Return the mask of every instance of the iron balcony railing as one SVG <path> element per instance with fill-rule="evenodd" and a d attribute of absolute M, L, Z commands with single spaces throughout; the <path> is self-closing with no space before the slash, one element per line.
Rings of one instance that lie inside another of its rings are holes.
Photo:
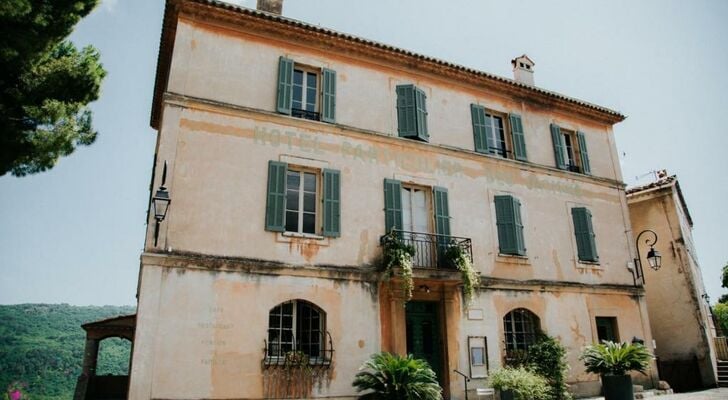
<path fill-rule="evenodd" d="M 451 247 L 458 246 L 464 251 L 471 262 L 473 262 L 472 251 L 472 242 L 470 238 L 452 236 L 429 233 L 417 232 L 398 230 L 392 230 L 390 234 L 382 236 L 379 244 L 386 245 L 387 239 L 395 239 L 400 241 L 404 244 L 410 246 L 414 249 L 413 262 L 413 267 L 418 268 L 445 269 L 456 269 L 454 262 L 448 256 L 448 251 Z"/>
<path fill-rule="evenodd" d="M 320 120 L 320 114 L 321 113 L 304 110 L 305 109 L 292 108 L 292 116 L 296 117 L 301 118 L 318 121 Z"/>
<path fill-rule="evenodd" d="M 286 367 L 284 368 L 301 367 L 312 367 L 329 368 L 332 362 L 334 349 L 330 332 L 306 332 L 301 335 L 305 340 L 297 339 L 292 332 L 290 342 L 280 340 L 264 340 L 264 353 L 263 366 L 267 368 Z"/>

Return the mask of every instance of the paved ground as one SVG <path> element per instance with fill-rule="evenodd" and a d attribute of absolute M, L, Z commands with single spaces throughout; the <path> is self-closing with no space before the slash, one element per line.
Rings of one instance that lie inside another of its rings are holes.
<path fill-rule="evenodd" d="M 651 397 L 648 399 L 661 400 L 717 400 L 719 399 L 724 400 L 728 400 L 728 388 L 720 388 L 708 390 L 695 392 Z"/>

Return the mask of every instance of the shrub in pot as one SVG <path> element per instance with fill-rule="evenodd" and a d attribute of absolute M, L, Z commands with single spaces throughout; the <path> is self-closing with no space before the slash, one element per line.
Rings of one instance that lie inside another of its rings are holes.
<path fill-rule="evenodd" d="M 522 367 L 506 367 L 492 372 L 488 380 L 490 386 L 499 391 L 501 400 L 550 400 L 552 396 L 550 388 L 546 379 L 527 368 Z"/>
<path fill-rule="evenodd" d="M 642 344 L 636 343 L 616 343 L 609 341 L 605 341 L 601 344 L 587 346 L 580 357 L 586 367 L 587 372 L 599 374 L 602 380 L 602 389 L 606 400 L 632 400 L 634 397 L 630 371 L 635 371 L 645 374 L 652 356 Z"/>
<path fill-rule="evenodd" d="M 442 390 L 438 383 L 436 375 L 425 360 L 415 359 L 411 354 L 405 357 L 385 352 L 373 354 L 369 360 L 364 363 L 355 377 L 353 385 L 360 394 L 358 399 L 363 400 L 442 400 Z"/>

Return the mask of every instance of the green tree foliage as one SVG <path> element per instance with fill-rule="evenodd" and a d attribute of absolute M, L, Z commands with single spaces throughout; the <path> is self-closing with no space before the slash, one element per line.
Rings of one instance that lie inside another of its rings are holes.
<path fill-rule="evenodd" d="M 550 400 L 552 396 L 551 390 L 546 379 L 528 368 L 523 366 L 517 367 L 507 367 L 496 370 L 489 376 L 488 381 L 490 386 L 500 391 L 512 391 L 516 400 Z"/>
<path fill-rule="evenodd" d="M 530 370 L 545 378 L 551 387 L 551 394 L 553 398 L 557 400 L 569 399 L 572 397 L 568 392 L 566 382 L 567 373 L 569 368 L 566 359 L 566 349 L 558 340 L 545 334 L 541 334 L 536 342 L 529 347 L 526 363 Z"/>
<path fill-rule="evenodd" d="M 728 289 L 728 263 L 723 267 L 722 272 L 722 287 Z"/>
<path fill-rule="evenodd" d="M 33 400 L 59 400 L 72 398 L 76 382 L 81 370 L 85 341 L 85 333 L 80 325 L 89 322 L 120 315 L 134 313 L 134 307 L 105 306 L 101 307 L 92 306 L 80 307 L 63 304 L 24 304 L 20 305 L 0 306 L 0 377 L 0 388 L 7 388 L 11 383 L 18 382 L 28 386 L 22 390 Z M 123 340 L 102 340 L 99 355 L 98 374 L 114 374 L 126 372 L 128 367 L 130 342 Z"/>
<path fill-rule="evenodd" d="M 721 330 L 724 336 L 728 334 L 728 303 L 721 302 L 717 304 L 713 307 L 712 311 L 718 321 Z"/>
<path fill-rule="evenodd" d="M 411 355 L 404 357 L 383 352 L 374 355 L 362 366 L 356 375 L 353 385 L 359 392 L 365 392 L 358 397 L 363 400 L 442 400 L 442 390 L 437 381 L 436 375 L 425 360 L 415 359 Z"/>
<path fill-rule="evenodd" d="M 40 172 L 52 168 L 60 157 L 70 155 L 77 146 L 93 144 L 97 134 L 93 129 L 91 112 L 86 105 L 98 98 L 101 84 L 106 72 L 100 63 L 98 51 L 90 46 L 79 49 L 65 39 L 79 20 L 91 12 L 100 0 L 1 0 L 0 8 L 0 177 L 9 172 L 17 176 Z"/>

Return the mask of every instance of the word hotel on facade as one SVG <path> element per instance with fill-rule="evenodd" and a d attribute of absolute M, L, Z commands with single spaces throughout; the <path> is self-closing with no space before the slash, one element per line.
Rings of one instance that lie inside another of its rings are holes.
<path fill-rule="evenodd" d="M 534 86 L 534 62 L 524 55 L 513 60 L 515 79 L 500 77 L 283 17 L 280 1 L 262 1 L 258 11 L 212 0 L 167 0 L 150 123 L 158 132 L 152 185 L 165 184 L 172 201 L 158 231 L 152 214 L 141 259 L 136 326 L 129 391 L 133 399 L 171 399 L 356 398 L 352 382 L 360 365 L 376 352 L 386 351 L 425 358 L 434 369 L 447 399 L 464 399 L 462 379 L 456 370 L 474 379 L 470 387 L 484 387 L 489 372 L 525 355 L 540 330 L 558 339 L 568 348 L 569 382 L 577 397 L 600 393 L 599 377 L 585 372 L 577 357 L 584 346 L 603 339 L 652 342 L 642 286 L 634 284 L 629 216 L 612 127 L 625 118 L 620 113 Z M 387 279 L 382 269 L 382 237 L 390 233 L 414 248 L 414 291 L 409 299 L 397 274 Z M 463 301 L 461 276 L 444 254 L 447 246 L 460 246 L 482 278 L 472 301 Z M 654 367 L 648 375 L 634 378 L 649 387 L 658 381 Z M 293 361 L 307 368 L 289 368 Z"/>

